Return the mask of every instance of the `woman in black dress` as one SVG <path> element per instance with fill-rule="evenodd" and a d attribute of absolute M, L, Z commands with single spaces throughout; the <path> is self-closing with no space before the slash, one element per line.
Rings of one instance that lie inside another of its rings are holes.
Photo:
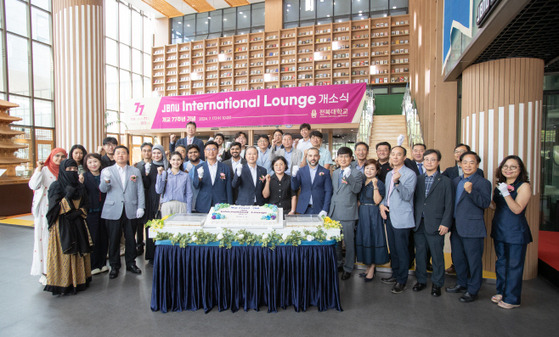
<path fill-rule="evenodd" d="M 158 168 L 162 166 L 165 170 L 169 167 L 169 163 L 165 155 L 165 151 L 162 145 L 157 144 L 152 147 L 152 163 L 148 173 L 142 171 L 142 176 L 144 184 L 144 188 L 147 190 L 146 195 L 146 207 L 145 220 L 148 221 L 154 219 L 159 209 L 160 199 L 160 195 L 156 192 L 155 188 L 158 172 Z M 153 239 L 150 239 L 148 235 L 148 229 L 146 229 L 146 239 L 145 260 L 154 260 L 155 245 Z"/>
<path fill-rule="evenodd" d="M 291 188 L 291 177 L 285 173 L 288 164 L 286 159 L 282 156 L 278 156 L 272 160 L 272 166 L 274 173 L 271 177 L 268 173 L 266 177 L 266 183 L 262 192 L 264 198 L 269 198 L 268 203 L 276 205 L 279 207 L 283 208 L 283 212 L 290 215 L 295 214 L 296 204 L 296 193 Z"/>
<path fill-rule="evenodd" d="M 100 177 L 100 173 L 103 168 L 101 156 L 95 153 L 89 153 L 84 159 L 85 168 L 86 172 L 79 177 L 84 186 L 89 200 L 89 206 L 86 220 L 94 246 L 91 255 L 91 274 L 94 275 L 105 272 L 108 272 L 109 268 L 106 264 L 108 248 L 108 236 L 105 225 L 105 221 L 101 217 L 101 213 L 104 203 L 106 194 L 99 191 Z"/>

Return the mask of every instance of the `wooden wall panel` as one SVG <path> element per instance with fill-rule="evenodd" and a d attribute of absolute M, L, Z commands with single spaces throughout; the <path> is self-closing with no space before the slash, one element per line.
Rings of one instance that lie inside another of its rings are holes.
<path fill-rule="evenodd" d="M 524 277 L 528 280 L 537 276 L 537 253 L 540 212 L 540 184 L 539 180 L 540 164 L 540 143 L 541 117 L 543 93 L 543 61 L 539 59 L 516 58 L 495 60 L 471 66 L 463 72 L 462 107 L 462 127 L 465 131 L 461 140 L 477 144 L 475 149 L 482 158 L 481 167 L 485 170 L 487 178 L 495 185 L 495 171 L 503 158 L 510 154 L 520 155 L 526 166 L 532 183 L 532 198 L 527 208 L 526 215 L 535 241 L 528 246 Z M 492 241 L 489 236 L 485 242 L 484 260 L 484 270 L 494 271 L 495 255 Z M 488 233 L 490 233 L 494 210 L 488 210 L 485 215 Z"/>
<path fill-rule="evenodd" d="M 453 153 L 456 136 L 457 100 L 457 89 L 456 82 L 444 82 L 442 64 L 442 43 L 441 34 L 443 23 L 443 0 L 430 1 L 410 0 L 409 5 L 410 27 L 410 85 L 412 97 L 415 101 L 419 115 L 425 143 L 428 148 L 435 148 L 440 150 L 442 154 L 441 168 L 454 165 Z"/>

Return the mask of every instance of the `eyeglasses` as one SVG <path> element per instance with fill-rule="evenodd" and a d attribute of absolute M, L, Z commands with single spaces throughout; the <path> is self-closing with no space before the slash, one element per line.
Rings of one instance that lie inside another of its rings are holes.
<path fill-rule="evenodd" d="M 455 149 L 454 154 L 462 154 L 466 152 L 467 151 L 461 150 L 456 150 Z"/>
<path fill-rule="evenodd" d="M 215 148 L 206 148 L 205 151 L 212 152 L 216 152 L 219 150 Z"/>
<path fill-rule="evenodd" d="M 520 167 L 516 166 L 508 166 L 506 165 L 502 167 L 503 170 L 507 170 L 514 171 L 518 169 Z"/>
<path fill-rule="evenodd" d="M 439 161 L 435 158 L 424 158 L 424 162 L 436 162 Z"/>

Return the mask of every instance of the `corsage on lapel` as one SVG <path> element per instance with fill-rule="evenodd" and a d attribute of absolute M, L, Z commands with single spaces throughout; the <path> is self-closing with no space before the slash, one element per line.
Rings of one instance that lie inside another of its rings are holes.
<path fill-rule="evenodd" d="M 226 174 L 222 172 L 220 174 L 220 179 L 225 180 L 226 178 Z"/>
<path fill-rule="evenodd" d="M 130 179 L 132 182 L 136 182 L 137 178 L 137 176 L 136 175 L 132 175 L 131 174 Z"/>
<path fill-rule="evenodd" d="M 325 173 L 323 172 L 319 172 L 319 176 L 324 176 Z"/>
<path fill-rule="evenodd" d="M 266 178 L 263 174 L 259 179 L 260 181 L 264 183 L 266 180 Z"/>

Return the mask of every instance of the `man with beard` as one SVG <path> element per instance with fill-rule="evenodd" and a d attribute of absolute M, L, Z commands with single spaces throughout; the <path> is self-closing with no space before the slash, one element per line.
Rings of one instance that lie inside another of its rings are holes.
<path fill-rule="evenodd" d="M 320 216 L 326 216 L 330 208 L 330 204 L 332 195 L 332 183 L 330 175 L 330 171 L 326 169 L 318 164 L 320 158 L 319 149 L 312 148 L 307 151 L 307 165 L 301 168 L 295 166 L 292 173 L 291 187 L 294 192 L 301 190 L 297 204 L 296 212 L 300 214 L 317 214 Z"/>
<path fill-rule="evenodd" d="M 229 152 L 230 152 L 231 156 L 231 158 L 223 162 L 225 164 L 229 167 L 230 172 L 234 173 L 235 172 L 236 172 L 238 166 L 241 166 L 246 163 L 246 160 L 240 156 L 241 150 L 241 144 L 237 142 L 235 142 L 231 144 Z M 238 190 L 237 188 L 233 188 L 233 203 L 235 203 L 237 199 L 238 195 Z"/>

